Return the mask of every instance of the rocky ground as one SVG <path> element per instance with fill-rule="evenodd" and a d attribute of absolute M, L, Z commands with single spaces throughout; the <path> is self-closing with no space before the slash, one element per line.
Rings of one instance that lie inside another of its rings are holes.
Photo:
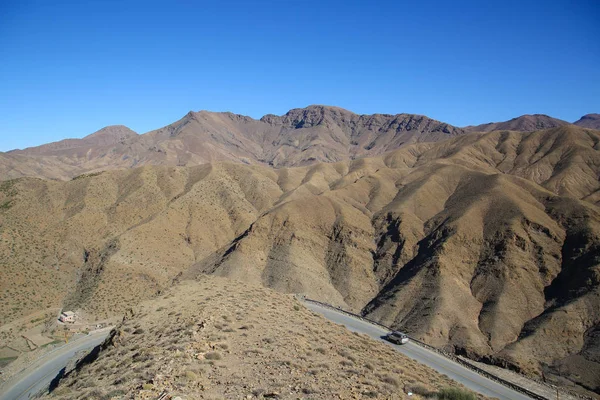
<path fill-rule="evenodd" d="M 60 399 L 107 399 L 111 398 L 156 399 L 163 393 L 184 399 L 248 398 L 319 399 L 385 398 L 390 399 L 408 398 L 407 391 L 431 395 L 445 388 L 458 387 L 456 383 L 367 336 L 352 333 L 341 326 L 332 323 L 306 309 L 293 297 L 261 287 L 215 277 L 203 277 L 197 281 L 185 281 L 131 311 L 104 344 L 96 359 L 80 364 L 58 384 L 49 397 Z"/>

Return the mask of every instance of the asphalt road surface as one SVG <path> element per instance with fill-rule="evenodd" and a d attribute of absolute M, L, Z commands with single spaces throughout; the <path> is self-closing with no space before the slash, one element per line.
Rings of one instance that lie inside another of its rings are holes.
<path fill-rule="evenodd" d="M 426 365 L 440 373 L 446 375 L 450 378 L 462 384 L 472 391 L 480 393 L 486 396 L 503 400 L 530 400 L 531 398 L 523 394 L 491 380 L 444 357 L 437 353 L 422 347 L 412 342 L 402 345 L 395 345 L 380 338 L 390 332 L 380 327 L 362 320 L 334 310 L 311 303 L 305 301 L 305 304 L 309 309 L 322 315 L 333 322 L 346 326 L 349 330 L 368 335 L 378 340 L 381 340 L 393 347 L 400 352 L 422 364 Z"/>
<path fill-rule="evenodd" d="M 101 332 L 93 333 L 85 337 L 75 340 L 60 348 L 53 351 L 40 359 L 0 387 L 0 400 L 14 400 L 29 399 L 29 398 L 49 385 L 53 378 L 57 376 L 62 369 L 67 365 L 70 359 L 74 357 L 77 352 L 84 350 L 90 350 L 104 341 L 111 330 L 107 330 Z"/>

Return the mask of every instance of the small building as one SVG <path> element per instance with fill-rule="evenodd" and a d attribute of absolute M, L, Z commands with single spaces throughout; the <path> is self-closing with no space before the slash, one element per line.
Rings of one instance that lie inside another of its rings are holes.
<path fill-rule="evenodd" d="M 75 313 L 71 311 L 62 311 L 59 317 L 59 321 L 64 322 L 75 322 Z"/>

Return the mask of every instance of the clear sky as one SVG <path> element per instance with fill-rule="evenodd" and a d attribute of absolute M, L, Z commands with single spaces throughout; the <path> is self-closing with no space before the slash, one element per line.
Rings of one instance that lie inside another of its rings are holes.
<path fill-rule="evenodd" d="M 358 113 L 420 113 L 458 126 L 505 120 L 527 113 L 545 113 L 571 122 L 590 112 L 600 112 L 600 2 L 596 0 L 490 1 L 354 1 L 350 0 L 246 1 L 57 1 L 0 0 L 0 151 L 46 143 L 68 137 L 82 137 L 107 125 L 123 124 L 141 133 L 172 123 L 191 110 L 230 111 L 258 118 L 267 113 L 282 114 L 290 109 L 315 104 L 336 105 Z"/>

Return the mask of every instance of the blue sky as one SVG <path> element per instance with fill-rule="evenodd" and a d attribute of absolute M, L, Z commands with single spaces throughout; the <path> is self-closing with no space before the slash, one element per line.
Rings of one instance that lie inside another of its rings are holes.
<path fill-rule="evenodd" d="M 267 113 L 283 114 L 289 109 L 314 104 L 337 105 L 358 113 L 420 113 L 458 126 L 504 120 L 527 113 L 544 113 L 570 121 L 600 109 L 600 4 L 597 0 L 561 1 L 344 1 L 164 1 L 53 1 L 1 0 L 0 5 L 0 151 L 31 146 L 68 137 L 82 137 L 107 125 L 123 124 L 141 133 L 169 124 L 192 110 L 230 111 L 258 118 Z"/>

